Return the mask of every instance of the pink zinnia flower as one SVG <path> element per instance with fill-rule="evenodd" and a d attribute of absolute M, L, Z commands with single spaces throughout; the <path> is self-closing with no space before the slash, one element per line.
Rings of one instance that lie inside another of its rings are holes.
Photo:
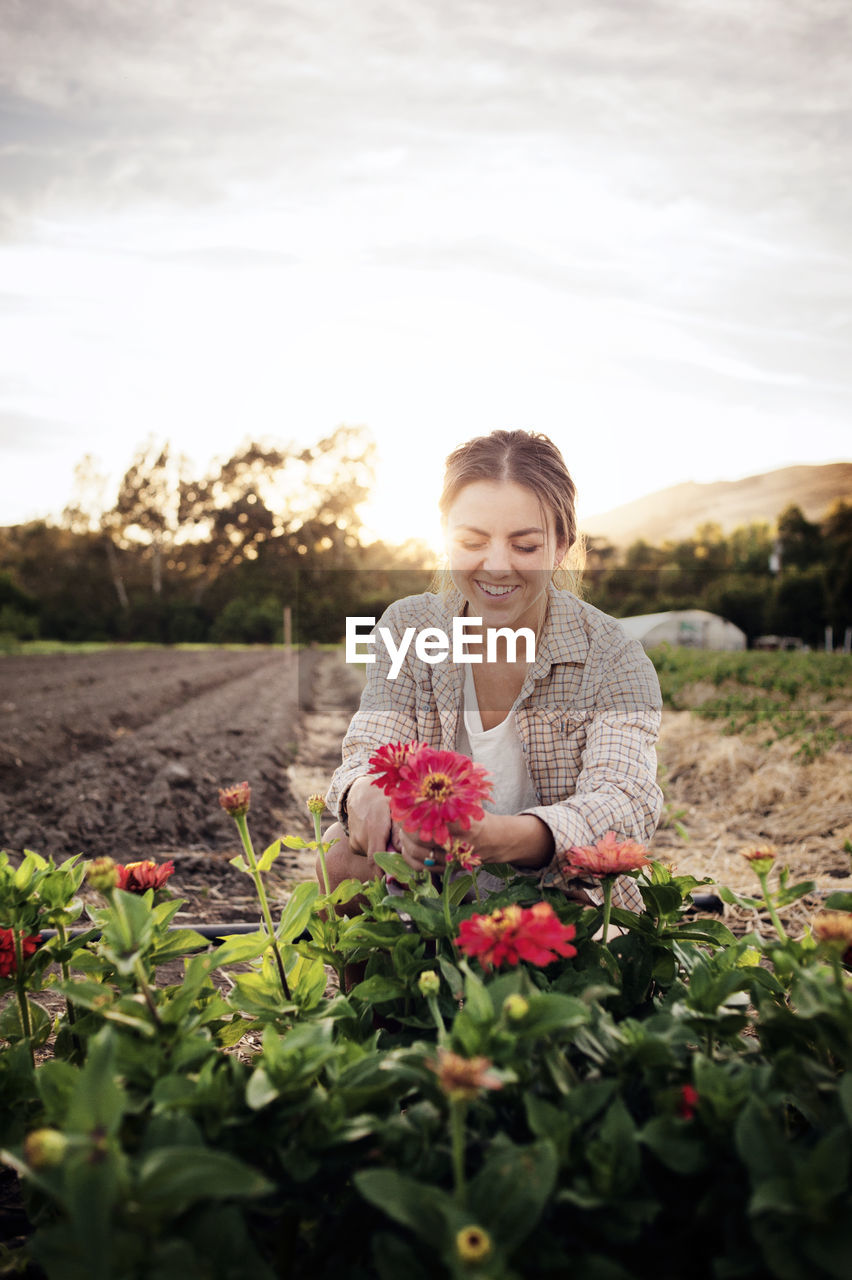
<path fill-rule="evenodd" d="M 563 925 L 549 904 L 542 902 L 530 908 L 522 908 L 516 905 L 498 909 L 489 915 L 475 915 L 461 922 L 459 935 L 455 941 L 465 955 L 478 958 L 485 970 L 505 964 L 516 965 L 522 960 L 538 966 L 546 966 L 559 956 L 568 957 L 576 955 L 576 948 L 570 943 L 577 933 L 574 925 Z"/>
<path fill-rule="evenodd" d="M 0 977 L 5 978 L 10 977 L 17 972 L 17 959 L 15 947 L 15 932 L 10 928 L 0 928 Z M 28 935 L 21 933 L 22 956 L 25 961 L 34 954 L 42 940 L 40 934 Z"/>
<path fill-rule="evenodd" d="M 574 846 L 559 857 L 560 868 L 566 873 L 597 878 L 622 874 L 640 869 L 651 864 L 646 849 L 637 842 L 630 839 L 619 841 L 613 831 L 609 831 L 596 844 L 588 846 Z"/>
<path fill-rule="evenodd" d="M 469 842 L 459 839 L 453 839 L 446 849 L 446 863 L 453 863 L 463 870 L 469 872 L 475 871 L 482 866 L 482 858 L 473 851 L 473 847 Z"/>
<path fill-rule="evenodd" d="M 368 762 L 371 766 L 370 773 L 376 775 L 371 780 L 373 784 L 383 790 L 386 794 L 391 795 L 399 783 L 403 766 L 418 752 L 425 749 L 425 744 L 413 741 L 406 743 L 399 742 L 387 744 L 378 749 Z"/>
<path fill-rule="evenodd" d="M 484 817 L 481 801 L 490 796 L 491 788 L 486 771 L 462 754 L 423 746 L 408 756 L 400 769 L 396 788 L 390 795 L 391 816 L 408 830 L 416 830 L 421 841 L 444 846 L 451 841 L 450 824 L 459 823 L 466 829 L 472 821 Z"/>
<path fill-rule="evenodd" d="M 493 1065 L 488 1058 L 481 1056 L 466 1058 L 444 1048 L 438 1048 L 438 1060 L 428 1059 L 425 1064 L 437 1075 L 439 1084 L 443 1092 L 452 1099 L 463 1100 L 475 1098 L 483 1089 L 498 1090 L 503 1087 L 501 1080 L 488 1069 Z"/>
<path fill-rule="evenodd" d="M 219 790 L 219 805 L 234 818 L 245 816 L 249 810 L 251 798 L 251 788 L 247 780 L 229 787 Z"/>
<path fill-rule="evenodd" d="M 125 865 L 117 864 L 116 869 L 118 873 L 118 887 L 128 892 L 143 893 L 149 889 L 160 889 L 176 870 L 172 859 L 159 865 L 152 860 L 131 862 Z"/>

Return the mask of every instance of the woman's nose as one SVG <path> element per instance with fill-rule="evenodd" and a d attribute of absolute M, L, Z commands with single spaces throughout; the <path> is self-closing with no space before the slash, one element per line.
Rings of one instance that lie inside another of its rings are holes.
<path fill-rule="evenodd" d="M 483 563 L 483 569 L 493 573 L 508 573 L 511 568 L 509 549 L 503 545 L 491 543 L 487 548 Z"/>

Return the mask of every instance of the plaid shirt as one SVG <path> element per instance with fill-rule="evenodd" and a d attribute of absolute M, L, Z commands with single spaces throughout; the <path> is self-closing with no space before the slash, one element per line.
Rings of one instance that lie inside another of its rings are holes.
<path fill-rule="evenodd" d="M 570 879 L 560 870 L 561 858 L 571 846 L 592 844 L 608 831 L 646 843 L 653 835 L 662 807 L 662 794 L 656 782 L 655 746 L 661 718 L 661 696 L 655 671 L 639 642 L 628 637 L 617 621 L 569 593 L 551 588 L 546 622 L 515 708 L 516 720 L 529 772 L 540 803 L 523 811 L 539 817 L 552 832 L 556 856 L 543 873 L 543 883 L 566 888 Z M 343 743 L 341 765 L 334 774 L 327 799 L 328 808 L 346 822 L 345 795 L 355 779 L 369 772 L 368 758 L 384 743 L 415 740 L 454 751 L 462 701 L 463 667 L 448 659 L 431 665 L 417 658 L 411 645 L 396 679 L 387 679 L 391 661 L 381 637 L 373 631 L 375 662 L 367 666 L 367 684 Z M 406 627 L 437 627 L 451 635 L 453 617 L 461 613 L 463 598 L 457 592 L 448 598 L 428 593 L 397 600 L 377 623 L 390 630 L 397 645 Z M 641 899 L 633 879 L 621 878 L 614 899 L 641 910 Z"/>

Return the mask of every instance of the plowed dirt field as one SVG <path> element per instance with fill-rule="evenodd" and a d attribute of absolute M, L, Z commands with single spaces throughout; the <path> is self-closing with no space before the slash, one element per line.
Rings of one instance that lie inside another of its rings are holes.
<path fill-rule="evenodd" d="M 169 888 L 188 900 L 185 917 L 213 922 L 256 918 L 257 910 L 248 880 L 228 865 L 238 849 L 234 825 L 218 806 L 217 788 L 246 778 L 253 787 L 251 830 L 259 849 L 281 834 L 313 836 L 304 798 L 326 788 L 339 758 L 340 742 L 360 694 L 361 674 L 337 653 L 310 649 L 291 656 L 279 649 L 257 648 L 243 651 L 113 650 L 85 655 L 13 656 L 0 659 L 0 846 L 19 853 L 25 846 L 56 857 L 110 854 L 120 861 L 173 857 L 178 870 Z M 737 850 L 746 844 L 772 843 L 796 880 L 815 879 L 822 893 L 852 888 L 847 842 L 852 836 L 852 758 L 843 744 L 813 764 L 801 764 L 783 742 L 766 751 L 753 737 L 723 736 L 716 726 L 684 712 L 665 712 L 658 753 L 666 782 L 668 810 L 650 848 L 653 855 L 699 877 L 708 876 L 747 893 L 757 888 Z M 282 898 L 291 884 L 314 874 L 311 854 L 287 853 L 276 862 L 273 875 Z M 803 921 L 818 902 L 802 903 Z M 687 841 L 677 832 L 676 818 L 687 828 Z"/>

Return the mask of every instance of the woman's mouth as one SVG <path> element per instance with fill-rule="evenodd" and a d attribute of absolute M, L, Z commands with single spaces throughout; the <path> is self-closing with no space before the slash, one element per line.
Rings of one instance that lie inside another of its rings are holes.
<path fill-rule="evenodd" d="M 474 580 L 478 588 L 485 594 L 491 598 L 498 599 L 512 594 L 517 588 L 517 584 L 505 585 L 492 584 L 478 580 Z"/>

